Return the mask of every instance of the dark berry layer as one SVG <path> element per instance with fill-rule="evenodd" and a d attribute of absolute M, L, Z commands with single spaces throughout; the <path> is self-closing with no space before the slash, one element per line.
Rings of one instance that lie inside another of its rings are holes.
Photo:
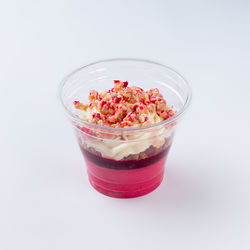
<path fill-rule="evenodd" d="M 90 152 L 81 146 L 80 147 L 83 154 L 87 159 L 89 161 L 101 167 L 113 169 L 122 170 L 129 170 L 141 168 L 148 166 L 155 163 L 161 159 L 167 154 L 169 150 L 171 145 L 169 145 L 169 146 L 164 149 L 163 149 L 157 154 L 150 156 L 146 158 L 135 160 L 122 160 L 118 161 L 111 159 L 105 158 L 99 155 Z"/>

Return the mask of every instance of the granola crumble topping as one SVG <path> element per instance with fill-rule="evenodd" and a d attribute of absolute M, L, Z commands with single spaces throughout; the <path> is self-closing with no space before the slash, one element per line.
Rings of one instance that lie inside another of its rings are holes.
<path fill-rule="evenodd" d="M 136 127 L 145 127 L 168 119 L 174 115 L 173 107 L 168 106 L 163 96 L 156 87 L 145 92 L 142 88 L 134 86 L 129 87 L 127 81 L 114 80 L 114 87 L 110 90 L 99 93 L 95 90 L 91 90 L 89 94 L 89 103 L 85 105 L 77 100 L 73 102 L 75 108 L 82 111 L 82 118 L 90 123 L 117 128 Z"/>

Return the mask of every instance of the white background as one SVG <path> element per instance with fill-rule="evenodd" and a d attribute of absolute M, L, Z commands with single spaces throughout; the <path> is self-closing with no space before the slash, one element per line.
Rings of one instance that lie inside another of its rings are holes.
<path fill-rule="evenodd" d="M 0 106 L 1 113 L 0 134 L 0 250 L 18 249 L 31 250 L 57 249 L 112 250 L 142 249 L 201 250 L 221 249 L 250 250 L 250 163 L 249 159 L 250 97 L 249 67 L 250 55 L 250 2 L 246 0 L 232 1 L 167 1 L 161 0 L 127 1 L 61 1 L 44 0 L 40 1 L 4 1 L 0 3 Z M 76 68 L 97 60 L 116 57 L 129 57 L 153 60 L 173 67 L 187 78 L 193 89 L 193 100 L 190 108 L 179 127 L 168 159 L 165 179 L 159 188 L 150 194 L 140 198 L 125 200 L 109 198 L 98 193 L 89 186 L 83 159 L 70 127 L 60 108 L 56 93 L 58 85 L 62 78 Z"/>

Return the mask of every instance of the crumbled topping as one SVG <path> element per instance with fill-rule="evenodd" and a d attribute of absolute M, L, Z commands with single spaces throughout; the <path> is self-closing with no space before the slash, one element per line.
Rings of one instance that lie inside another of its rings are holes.
<path fill-rule="evenodd" d="M 141 88 L 135 86 L 129 87 L 127 81 L 123 82 L 119 80 L 114 80 L 114 88 L 107 91 L 104 91 L 99 94 L 96 90 L 91 90 L 89 94 L 89 104 L 85 105 L 78 101 L 73 102 L 75 108 L 88 113 L 88 115 L 84 116 L 86 121 L 100 125 L 119 128 L 130 127 L 144 127 L 168 119 L 174 115 L 173 107 L 168 106 L 163 96 L 157 88 L 151 89 L 149 91 L 145 91 Z"/>

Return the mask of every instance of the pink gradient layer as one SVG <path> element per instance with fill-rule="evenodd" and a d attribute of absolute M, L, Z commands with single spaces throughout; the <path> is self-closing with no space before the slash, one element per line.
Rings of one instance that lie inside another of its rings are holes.
<path fill-rule="evenodd" d="M 164 167 L 166 160 L 166 155 L 158 161 L 152 164 L 145 167 L 133 169 L 124 169 L 120 170 L 102 167 L 101 167 L 90 161 L 85 157 L 89 179 L 92 186 L 98 191 L 108 196 L 119 198 L 131 198 L 141 196 L 147 194 L 151 192 L 159 186 L 162 181 L 164 174 Z"/>

